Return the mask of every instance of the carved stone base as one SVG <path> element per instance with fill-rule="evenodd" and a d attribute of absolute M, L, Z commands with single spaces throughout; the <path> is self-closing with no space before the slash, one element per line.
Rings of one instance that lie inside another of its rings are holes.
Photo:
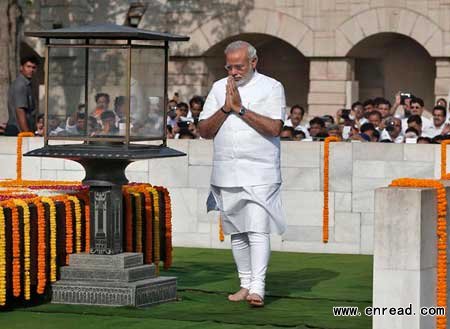
<path fill-rule="evenodd" d="M 70 255 L 69 266 L 61 268 L 61 280 L 52 285 L 52 303 L 67 304 L 79 304 L 113 306 L 146 306 L 174 300 L 176 299 L 176 277 L 155 277 L 155 269 L 153 265 L 143 265 L 142 254 L 132 253 L 123 253 L 115 255 L 108 255 L 76 254 Z"/>

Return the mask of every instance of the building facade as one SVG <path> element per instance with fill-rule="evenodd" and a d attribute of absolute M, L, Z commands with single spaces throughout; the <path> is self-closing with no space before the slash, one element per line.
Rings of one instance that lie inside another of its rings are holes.
<path fill-rule="evenodd" d="M 443 97 L 448 98 L 450 89 L 450 0 L 210 0 L 187 1 L 179 0 L 140 0 L 146 7 L 138 26 L 145 29 L 166 31 L 191 36 L 191 41 L 172 45 L 169 69 L 169 97 L 178 92 L 181 100 L 188 100 L 193 94 L 206 95 L 213 81 L 225 76 L 223 50 L 230 41 L 240 39 L 249 41 L 256 46 L 259 56 L 259 71 L 280 80 L 285 87 L 288 105 L 300 104 L 306 107 L 310 116 L 332 114 L 358 100 L 381 96 L 393 101 L 395 93 L 399 91 L 410 92 L 424 99 L 427 109 L 432 108 L 436 98 Z M 22 9 L 23 22 L 20 31 L 99 22 L 126 23 L 130 7 L 135 1 L 119 0 L 25 0 L 18 3 Z M 35 52 L 43 57 L 43 41 L 23 37 L 19 34 L 22 53 Z M 6 108 L 1 107 L 1 113 L 5 114 Z"/>

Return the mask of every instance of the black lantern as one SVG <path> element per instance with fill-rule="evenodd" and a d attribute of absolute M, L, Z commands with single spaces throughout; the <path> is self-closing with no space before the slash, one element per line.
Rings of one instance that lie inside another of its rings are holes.
<path fill-rule="evenodd" d="M 169 41 L 188 41 L 189 37 L 150 31 L 111 24 L 101 24 L 24 33 L 28 36 L 46 38 L 45 95 L 45 147 L 28 152 L 26 156 L 63 158 L 77 161 L 84 167 L 86 174 L 83 183 L 90 186 L 91 212 L 91 254 L 114 254 L 122 252 L 122 200 L 121 187 L 128 182 L 124 169 L 133 161 L 152 158 L 181 156 L 186 154 L 166 147 L 167 80 Z M 65 141 L 56 145 L 54 141 Z"/>

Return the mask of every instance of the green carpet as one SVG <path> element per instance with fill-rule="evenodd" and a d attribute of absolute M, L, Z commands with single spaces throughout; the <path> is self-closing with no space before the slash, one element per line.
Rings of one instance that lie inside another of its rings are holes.
<path fill-rule="evenodd" d="M 266 284 L 267 294 L 265 307 L 261 309 L 251 309 L 244 303 L 231 303 L 226 300 L 227 293 L 234 291 L 239 287 L 230 250 L 174 248 L 174 267 L 161 275 L 173 275 L 178 277 L 179 301 L 142 309 L 136 309 L 127 307 L 117 308 L 44 304 L 0 313 L 0 329 L 81 329 L 124 328 L 131 329 L 150 328 L 154 329 L 189 328 L 287 328 L 360 329 L 371 328 L 371 318 L 363 316 L 359 317 L 332 317 L 332 306 L 358 306 L 361 310 L 371 304 L 372 294 L 372 256 L 309 254 L 273 252 Z"/>

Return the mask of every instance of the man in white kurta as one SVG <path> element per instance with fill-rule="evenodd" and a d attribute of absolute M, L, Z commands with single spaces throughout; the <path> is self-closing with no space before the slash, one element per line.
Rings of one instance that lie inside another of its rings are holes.
<path fill-rule="evenodd" d="M 281 179 L 280 166 L 280 141 L 279 136 L 285 116 L 285 95 L 281 83 L 256 71 L 257 57 L 255 48 L 244 41 L 235 41 L 225 48 L 227 77 L 215 82 L 207 98 L 200 116 L 199 129 L 202 138 L 214 138 L 214 150 L 210 200 L 214 201 L 221 212 L 224 234 L 231 234 L 232 251 L 237 266 L 241 289 L 236 293 L 228 297 L 230 301 L 247 300 L 252 306 L 264 306 L 265 277 L 270 254 L 270 233 L 283 233 L 286 226 L 283 216 L 280 194 Z"/>

